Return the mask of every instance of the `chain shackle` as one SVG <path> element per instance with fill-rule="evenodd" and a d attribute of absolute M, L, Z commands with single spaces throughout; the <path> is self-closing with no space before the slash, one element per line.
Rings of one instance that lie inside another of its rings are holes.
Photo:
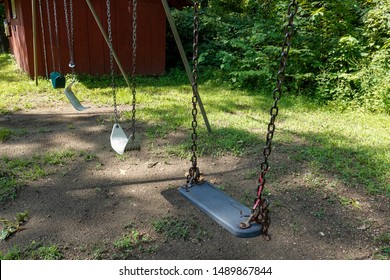
<path fill-rule="evenodd" d="M 270 239 L 268 232 L 270 221 L 268 215 L 269 211 L 267 208 L 269 203 L 266 199 L 262 198 L 262 195 L 266 181 L 265 176 L 269 169 L 268 157 L 271 155 L 272 149 L 272 142 L 276 128 L 275 121 L 279 113 L 278 103 L 282 96 L 282 85 L 285 79 L 285 72 L 287 64 L 289 52 L 291 47 L 291 42 L 294 31 L 294 18 L 298 10 L 298 5 L 296 0 L 292 0 L 288 7 L 288 22 L 284 30 L 284 36 L 280 58 L 279 68 L 276 77 L 276 86 L 273 92 L 274 103 L 270 110 L 270 120 L 267 128 L 266 143 L 263 152 L 263 160 L 260 165 L 260 171 L 257 189 L 257 193 L 252 210 L 253 219 L 251 220 L 263 225 L 262 233 L 265 238 Z"/>
<path fill-rule="evenodd" d="M 198 65 L 199 27 L 199 5 L 198 1 L 194 1 L 193 6 L 194 13 L 193 16 L 193 48 L 192 65 L 193 63 L 192 78 L 193 76 L 192 89 L 193 94 L 192 97 L 192 119 L 191 126 L 192 130 L 191 137 L 192 142 L 191 149 L 192 153 L 191 160 L 192 165 L 189 170 L 189 174 L 187 177 L 187 182 L 195 182 L 199 181 L 200 173 L 199 169 L 197 166 L 197 137 L 198 139 L 197 130 L 197 115 L 198 111 L 197 107 L 198 99 Z"/>

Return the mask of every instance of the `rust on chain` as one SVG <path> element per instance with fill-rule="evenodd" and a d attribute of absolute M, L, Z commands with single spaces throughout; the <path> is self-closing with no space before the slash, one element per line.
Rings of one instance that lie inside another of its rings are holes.
<path fill-rule="evenodd" d="M 283 41 L 278 72 L 276 78 L 276 86 L 273 92 L 274 103 L 270 110 L 270 120 L 267 129 L 266 143 L 263 152 L 263 161 L 260 165 L 261 170 L 259 177 L 259 184 L 257 188 L 257 196 L 256 196 L 252 212 L 248 220 L 240 225 L 241 228 L 248 228 L 252 222 L 255 222 L 262 225 L 262 235 L 267 240 L 271 239 L 268 233 L 270 222 L 268 206 L 269 204 L 267 199 L 261 198 L 265 183 L 265 176 L 270 167 L 269 168 L 268 158 L 271 154 L 272 150 L 272 140 L 274 136 L 275 128 L 275 121 L 279 113 L 278 103 L 282 96 L 283 91 L 282 89 L 282 85 L 285 79 L 285 72 L 287 65 L 288 57 L 291 46 L 291 42 L 294 29 L 294 18 L 298 10 L 298 5 L 296 0 L 292 0 L 288 8 L 288 22 L 285 28 L 285 35 Z"/>
<path fill-rule="evenodd" d="M 243 229 L 250 228 L 252 223 L 254 222 L 259 224 L 262 225 L 262 237 L 268 241 L 272 239 L 268 231 L 270 224 L 269 212 L 268 207 L 269 203 L 267 199 L 261 199 L 259 205 L 251 214 L 246 221 L 240 224 L 240 228 Z"/>

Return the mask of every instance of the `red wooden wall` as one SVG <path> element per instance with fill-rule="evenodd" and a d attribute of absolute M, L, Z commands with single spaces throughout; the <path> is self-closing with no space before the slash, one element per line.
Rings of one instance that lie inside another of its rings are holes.
<path fill-rule="evenodd" d="M 165 70 L 165 61 L 166 17 L 160 0 L 138 0 L 137 11 L 137 62 L 136 73 L 144 75 L 161 75 Z M 81 0 L 73 0 L 74 20 L 75 56 L 76 72 L 97 75 L 110 73 L 109 50 L 91 13 L 85 1 Z M 17 15 L 17 19 L 12 19 L 8 16 L 12 30 L 12 36 L 10 40 L 11 51 L 22 69 L 33 76 L 33 49 L 31 1 L 27 0 L 15 0 Z M 129 0 L 111 0 L 111 12 L 113 39 L 113 46 L 126 72 L 131 73 L 132 69 L 132 48 L 131 40 L 132 24 L 128 6 Z M 60 46 L 61 68 L 62 73 L 68 73 L 72 70 L 68 66 L 70 60 L 63 0 L 57 0 L 57 12 Z M 37 22 L 38 68 L 39 76 L 46 76 L 43 42 L 38 0 L 36 0 Z M 41 0 L 43 13 L 43 23 L 45 34 L 46 57 L 49 73 L 60 69 L 53 69 L 48 23 L 46 0 Z M 94 7 L 105 29 L 107 29 L 106 0 L 90 0 Z M 55 64 L 57 68 L 57 51 L 55 43 L 54 21 L 52 0 L 50 0 L 51 25 L 52 29 Z M 115 71 L 119 73 L 117 66 Z"/>
<path fill-rule="evenodd" d="M 26 31 L 26 27 L 30 30 L 31 22 L 31 2 L 29 8 L 26 7 L 22 1 L 15 1 L 15 6 L 17 13 L 17 18 L 15 19 L 11 18 L 10 10 L 9 6 L 11 1 L 5 0 L 4 2 L 6 6 L 6 17 L 9 21 L 11 32 L 11 37 L 9 37 L 9 40 L 11 51 L 14 55 L 17 62 L 22 69 L 29 73 L 33 73 L 33 57 L 30 58 L 28 54 L 31 53 L 32 55 L 32 40 L 29 42 L 26 35 L 30 31 Z"/>

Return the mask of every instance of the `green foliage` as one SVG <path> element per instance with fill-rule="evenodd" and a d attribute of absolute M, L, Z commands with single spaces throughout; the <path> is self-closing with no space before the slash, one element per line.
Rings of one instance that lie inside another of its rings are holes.
<path fill-rule="evenodd" d="M 368 1 L 354 0 L 343 0 L 321 1 L 304 0 L 298 1 L 299 9 L 295 21 L 296 31 L 293 37 L 285 84 L 290 93 L 308 95 L 323 103 L 329 103 L 340 109 L 357 108 L 373 112 L 390 112 L 389 82 L 390 72 L 389 60 L 390 38 L 390 2 L 377 0 Z M 210 0 L 208 6 L 204 7 L 200 15 L 200 67 L 210 67 L 219 70 L 217 78 L 228 85 L 235 87 L 257 89 L 264 91 L 272 90 L 279 63 L 280 49 L 283 39 L 283 29 L 287 21 L 288 1 L 283 0 L 275 1 L 266 0 L 260 1 L 249 0 L 245 1 Z M 192 8 L 181 11 L 175 11 L 174 15 L 184 42 L 190 58 L 192 45 Z M 204 72 L 204 68 L 200 69 L 200 78 Z"/>

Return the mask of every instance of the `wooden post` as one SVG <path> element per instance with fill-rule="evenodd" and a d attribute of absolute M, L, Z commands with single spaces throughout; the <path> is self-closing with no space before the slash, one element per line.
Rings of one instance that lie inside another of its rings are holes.
<path fill-rule="evenodd" d="M 167 0 L 161 0 L 163 6 L 169 23 L 171 28 L 178 48 L 189 80 L 191 84 L 192 85 L 194 81 L 192 74 L 192 72 L 187 58 L 179 35 L 173 18 L 170 12 L 169 7 Z M 206 113 L 200 96 L 198 92 L 196 93 L 197 97 L 198 103 L 200 109 L 206 126 L 209 133 L 211 133 L 212 132 Z"/>

